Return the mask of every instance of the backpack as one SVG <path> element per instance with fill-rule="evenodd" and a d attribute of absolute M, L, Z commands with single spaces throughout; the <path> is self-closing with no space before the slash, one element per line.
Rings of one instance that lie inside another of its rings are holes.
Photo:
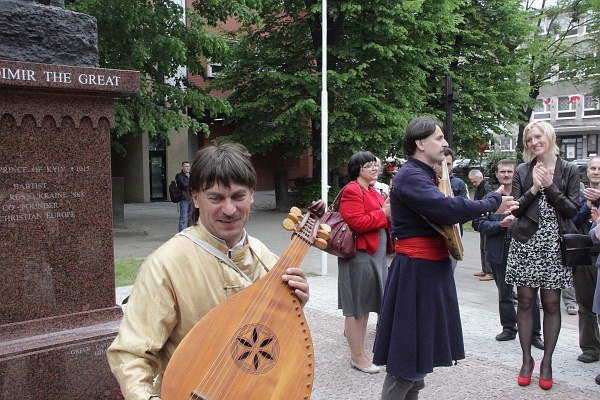
<path fill-rule="evenodd" d="M 169 186 L 169 194 L 172 202 L 175 203 L 179 203 L 182 199 L 183 201 L 183 194 L 182 190 L 178 187 L 176 181 L 174 180 L 173 179 Z"/>

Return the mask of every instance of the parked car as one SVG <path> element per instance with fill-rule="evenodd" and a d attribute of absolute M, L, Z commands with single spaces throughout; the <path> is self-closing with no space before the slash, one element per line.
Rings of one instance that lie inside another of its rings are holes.
<path fill-rule="evenodd" d="M 468 159 L 456 159 L 453 164 L 453 170 L 452 172 L 456 175 L 460 175 L 466 177 L 468 174 L 468 172 L 474 169 L 480 169 L 483 174 L 485 165 L 485 160 L 480 161 L 476 160 Z"/>

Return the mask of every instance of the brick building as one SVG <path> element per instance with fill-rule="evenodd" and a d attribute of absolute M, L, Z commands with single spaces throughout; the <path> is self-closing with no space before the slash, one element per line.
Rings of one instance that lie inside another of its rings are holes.
<path fill-rule="evenodd" d="M 181 163 L 185 160 L 191 162 L 197 150 L 217 138 L 232 134 L 234 127 L 223 124 L 223 118 L 216 118 L 204 121 L 210 126 L 210 136 L 206 138 L 186 130 L 171 132 L 168 145 L 164 140 L 153 140 L 146 134 L 122 138 L 127 152 L 127 157 L 112 154 L 112 177 L 123 177 L 115 181 L 123 183 L 124 202 L 140 202 L 163 201 L 168 199 L 167 187 L 181 169 Z M 308 151 L 299 160 L 285 160 L 280 156 L 281 152 L 276 149 L 265 155 L 253 155 L 252 160 L 258 175 L 258 190 L 273 190 L 275 186 L 275 176 L 287 176 L 288 182 L 298 177 L 312 177 L 312 157 Z M 212 79 L 219 71 L 220 65 L 208 62 L 206 66 L 208 79 Z M 191 81 L 202 88 L 209 84 L 200 76 L 187 76 Z M 239 24 L 232 20 L 224 24 L 219 29 L 234 31 L 239 28 Z M 192 0 L 172 0 L 182 6 L 191 7 Z M 213 93 L 214 96 L 226 97 L 228 93 Z M 183 67 L 180 73 L 188 74 Z"/>

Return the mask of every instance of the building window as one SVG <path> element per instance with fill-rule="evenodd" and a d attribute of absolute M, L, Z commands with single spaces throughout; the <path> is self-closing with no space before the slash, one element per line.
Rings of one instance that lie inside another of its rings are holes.
<path fill-rule="evenodd" d="M 562 156 L 567 159 L 572 160 L 582 158 L 582 145 L 583 147 L 582 137 L 563 137 L 561 141 L 560 147 Z"/>
<path fill-rule="evenodd" d="M 222 73 L 223 68 L 222 64 L 218 63 L 212 63 L 211 64 L 210 59 L 207 64 L 207 77 L 212 78 L 216 77 L 221 71 Z"/>
<path fill-rule="evenodd" d="M 538 99 L 538 100 L 534 108 L 533 116 L 535 120 L 543 120 L 550 119 L 550 115 L 552 102 L 552 99 L 548 98 L 543 99 Z"/>
<path fill-rule="evenodd" d="M 582 35 L 590 34 L 592 33 L 596 33 L 596 32 L 593 25 L 594 17 L 594 13 L 589 11 L 584 14 L 582 21 L 581 19 L 580 22 L 583 29 Z"/>
<path fill-rule="evenodd" d="M 597 147 L 597 139 L 598 135 L 594 134 L 592 134 L 587 136 L 587 157 L 591 157 L 596 155 L 598 154 Z"/>
<path fill-rule="evenodd" d="M 581 23 L 577 20 L 572 20 L 568 15 L 564 14 L 558 17 L 558 36 L 564 33 L 564 36 L 567 37 L 578 36 L 578 27 Z"/>
<path fill-rule="evenodd" d="M 557 119 L 564 118 L 575 118 L 576 114 L 576 109 L 577 101 L 579 100 L 579 96 L 575 95 L 567 96 L 558 97 L 557 115 Z"/>
<path fill-rule="evenodd" d="M 510 151 L 514 151 L 514 149 L 513 138 L 500 137 L 500 150 Z"/>
<path fill-rule="evenodd" d="M 542 80 L 545 82 L 551 83 L 552 82 L 556 82 L 560 80 L 560 66 L 557 64 L 555 64 L 551 66 L 550 70 L 547 74 L 545 78 Z"/>
<path fill-rule="evenodd" d="M 585 94 L 584 97 L 584 104 L 583 117 L 595 117 L 600 115 L 600 105 L 599 98 L 594 96 L 591 94 Z"/>

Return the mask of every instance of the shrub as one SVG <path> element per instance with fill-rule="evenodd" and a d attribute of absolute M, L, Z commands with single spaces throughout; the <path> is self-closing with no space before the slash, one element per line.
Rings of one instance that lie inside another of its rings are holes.
<path fill-rule="evenodd" d="M 308 207 L 312 202 L 321 198 L 321 182 L 307 177 L 300 177 L 295 179 L 295 187 L 292 188 L 292 192 L 297 193 L 299 199 L 300 199 L 300 207 Z M 339 192 L 341 187 L 330 187 L 328 191 L 328 198 L 327 205 L 331 204 Z"/>

